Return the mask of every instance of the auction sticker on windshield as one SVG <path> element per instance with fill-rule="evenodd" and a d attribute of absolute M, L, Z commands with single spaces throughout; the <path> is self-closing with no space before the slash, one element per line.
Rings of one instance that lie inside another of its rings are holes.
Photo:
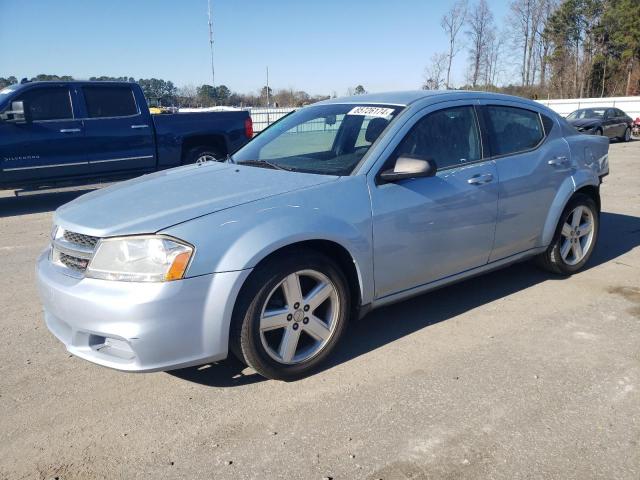
<path fill-rule="evenodd" d="M 390 108 L 377 107 L 369 106 L 358 106 L 349 111 L 346 115 L 358 115 L 374 117 L 380 117 L 385 118 L 390 116 L 394 113 L 394 109 Z"/>

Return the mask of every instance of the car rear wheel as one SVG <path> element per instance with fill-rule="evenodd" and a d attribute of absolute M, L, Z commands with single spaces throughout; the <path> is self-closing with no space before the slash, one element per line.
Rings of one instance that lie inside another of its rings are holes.
<path fill-rule="evenodd" d="M 545 269 L 554 273 L 564 275 L 569 275 L 581 269 L 589 259 L 594 249 L 597 240 L 599 228 L 599 213 L 593 198 L 583 194 L 576 194 L 568 204 L 562 214 L 552 242 L 548 249 L 538 257 L 538 264 Z"/>
<path fill-rule="evenodd" d="M 603 134 L 603 130 L 601 128 L 597 128 L 595 131 L 595 135 L 600 136 L 604 135 Z"/>
<path fill-rule="evenodd" d="M 629 142 L 631 139 L 631 129 L 628 127 L 627 127 L 623 136 L 621 139 L 622 140 L 625 142 Z"/>
<path fill-rule="evenodd" d="M 255 270 L 243 289 L 235 308 L 231 336 L 231 348 L 238 357 L 264 377 L 290 381 L 306 376 L 315 370 L 334 349 L 343 333 L 350 310 L 349 289 L 344 275 L 335 262 L 328 257 L 313 251 L 302 250 L 269 260 Z"/>
<path fill-rule="evenodd" d="M 211 161 L 220 161 L 224 160 L 224 155 L 216 149 L 211 147 L 204 147 L 196 147 L 189 150 L 184 154 L 182 161 L 183 165 L 198 163 L 205 163 Z"/>

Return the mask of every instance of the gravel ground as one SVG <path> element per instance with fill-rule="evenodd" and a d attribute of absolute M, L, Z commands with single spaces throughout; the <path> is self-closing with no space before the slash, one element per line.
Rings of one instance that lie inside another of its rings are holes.
<path fill-rule="evenodd" d="M 34 284 L 34 261 L 47 242 L 53 210 L 77 193 L 12 198 L 9 192 L 0 193 L 0 332 L 0 478 L 117 479 L 151 478 L 422 479 L 521 479 L 640 479 L 640 142 L 611 145 L 611 173 L 602 188 L 603 206 L 600 242 L 587 270 L 566 280 L 550 277 L 529 264 L 521 264 L 377 311 L 352 325 L 331 366 L 308 379 L 292 383 L 266 381 L 233 361 L 169 373 L 127 374 L 109 370 L 70 356 L 44 326 Z"/>

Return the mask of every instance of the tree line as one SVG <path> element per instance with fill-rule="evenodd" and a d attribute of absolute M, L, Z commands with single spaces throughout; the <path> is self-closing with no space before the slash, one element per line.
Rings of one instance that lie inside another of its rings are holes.
<path fill-rule="evenodd" d="M 255 93 L 240 93 L 234 92 L 226 85 L 213 86 L 205 84 L 198 86 L 187 85 L 179 88 L 171 81 L 156 78 L 144 79 L 136 79 L 132 77 L 125 77 L 100 76 L 88 78 L 92 81 L 115 81 L 134 82 L 140 85 L 145 96 L 150 105 L 158 106 L 200 107 L 223 106 L 232 106 L 245 107 L 250 106 L 297 107 L 329 98 L 329 96 L 311 95 L 304 91 L 291 89 L 280 89 L 275 91 L 270 87 L 264 87 Z M 57 75 L 41 74 L 29 79 L 25 79 L 20 81 L 68 81 L 75 80 L 71 75 Z M 0 76 L 0 89 L 19 82 L 14 75 L 6 78 Z"/>
<path fill-rule="evenodd" d="M 504 28 L 499 28 L 487 0 L 477 0 L 469 4 L 467 0 L 458 0 L 441 19 L 441 27 L 447 39 L 447 50 L 433 54 L 425 70 L 423 89 L 453 88 L 450 68 L 457 55 L 467 53 L 467 66 L 464 82 L 458 88 L 498 91 L 536 98 L 598 97 L 640 94 L 640 0 L 511 0 Z"/>

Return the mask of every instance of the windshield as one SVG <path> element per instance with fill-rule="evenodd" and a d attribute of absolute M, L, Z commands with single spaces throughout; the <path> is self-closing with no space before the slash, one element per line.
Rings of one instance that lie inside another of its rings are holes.
<path fill-rule="evenodd" d="M 291 114 L 274 124 L 233 155 L 234 162 L 303 172 L 332 175 L 350 175 L 373 143 L 402 108 L 398 106 L 361 104 L 327 104 L 305 107 Z"/>
<path fill-rule="evenodd" d="M 567 116 L 567 119 L 573 120 L 580 119 L 599 119 L 603 118 L 605 113 L 605 109 L 584 109 L 578 110 L 573 112 Z"/>

